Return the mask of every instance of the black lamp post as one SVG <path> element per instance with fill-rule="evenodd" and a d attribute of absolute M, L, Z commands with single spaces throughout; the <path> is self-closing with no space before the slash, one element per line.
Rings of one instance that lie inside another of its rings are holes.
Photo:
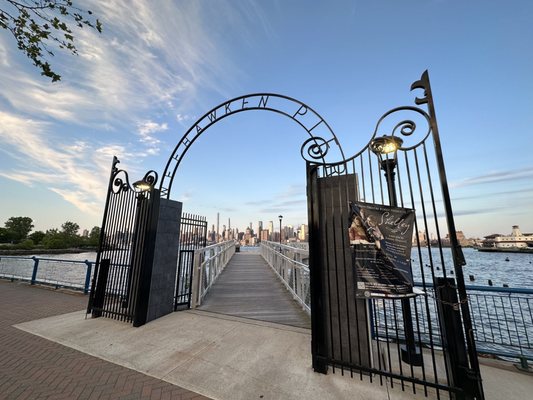
<path fill-rule="evenodd" d="M 403 143 L 402 139 L 394 136 L 385 136 L 375 138 L 370 145 L 370 149 L 378 156 L 380 162 L 380 166 L 384 173 L 387 184 L 390 205 L 394 207 L 398 206 L 395 183 L 395 170 L 397 163 L 397 151 Z M 401 346 L 401 356 L 403 361 L 411 365 L 417 366 L 421 366 L 423 362 L 422 354 L 420 348 L 416 346 L 412 320 L 411 306 L 408 298 L 403 298 L 401 301 L 406 344 Z"/>
<path fill-rule="evenodd" d="M 277 217 L 279 218 L 280 228 L 280 236 L 279 240 L 280 244 L 280 249 L 281 251 L 282 237 L 282 221 L 283 217 L 284 216 L 280 215 Z"/>

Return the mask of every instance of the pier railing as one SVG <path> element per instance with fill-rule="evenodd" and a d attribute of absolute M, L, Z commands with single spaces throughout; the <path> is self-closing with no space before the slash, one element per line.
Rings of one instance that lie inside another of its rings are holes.
<path fill-rule="evenodd" d="M 490 287 L 467 285 L 467 290 L 477 348 L 480 353 L 522 360 L 528 359 L 533 361 L 533 313 L 531 307 L 533 303 L 533 289 L 517 288 Z M 415 287 L 422 290 L 420 294 L 411 300 L 413 315 L 413 321 L 417 342 L 423 345 L 431 344 L 442 347 L 439 334 L 430 330 L 425 316 L 429 314 L 432 319 L 431 326 L 438 326 L 437 315 L 436 311 L 437 307 L 433 285 L 426 283 L 425 289 L 421 283 L 415 283 Z M 403 324 L 399 300 L 372 299 L 371 303 L 372 307 L 372 334 L 374 338 L 384 340 L 396 342 L 402 342 L 404 338 Z M 416 312 L 425 306 L 424 296 L 430 297 L 433 301 L 428 302 L 430 308 L 429 313 Z M 389 316 L 386 320 L 385 315 Z"/>
<path fill-rule="evenodd" d="M 200 249 L 194 251 L 194 258 L 192 282 L 191 305 L 191 309 L 201 305 L 203 299 L 220 274 L 224 269 L 235 252 L 235 241 L 231 240 L 225 242 L 219 243 Z"/>
<path fill-rule="evenodd" d="M 93 270 L 93 261 L 86 260 L 82 261 L 48 258 L 39 257 L 9 256 L 0 256 L 0 278 L 13 280 L 29 281 L 32 285 L 37 284 L 81 290 L 86 294 L 89 292 L 91 277 Z"/>
<path fill-rule="evenodd" d="M 480 353 L 522 360 L 526 359 L 533 360 L 533 289 L 466 285 L 476 343 Z M 307 261 L 308 251 L 288 245 L 262 241 L 261 246 L 261 254 L 282 280 L 300 304 L 304 304 L 309 313 L 309 273 L 308 266 L 294 259 Z M 373 337 L 381 340 L 404 341 L 403 320 L 401 313 L 402 308 L 399 300 L 373 299 L 371 303 L 371 324 Z M 421 283 L 415 283 L 415 287 L 421 290 L 421 294 L 411 300 L 413 313 L 413 322 L 418 341 L 423 345 L 434 345 L 441 346 L 439 332 L 430 332 L 428 321 L 424 320 L 427 313 L 421 312 L 425 304 L 422 296 L 428 296 L 435 300 L 433 285 L 426 282 L 425 288 Z M 429 301 L 429 305 L 433 328 L 438 325 L 435 301 Z M 389 326 L 384 326 L 387 319 Z M 384 314 L 390 316 L 385 319 Z"/>
<path fill-rule="evenodd" d="M 310 316 L 310 304 L 309 267 L 301 261 L 308 259 L 308 251 L 268 241 L 262 241 L 260 244 L 260 251 L 262 256 L 278 276 L 295 299 Z"/>

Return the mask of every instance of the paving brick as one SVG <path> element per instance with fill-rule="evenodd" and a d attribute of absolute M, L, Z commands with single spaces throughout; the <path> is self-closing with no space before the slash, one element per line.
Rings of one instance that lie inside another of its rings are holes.
<path fill-rule="evenodd" d="M 36 286 L 0 280 L 0 302 L 2 309 L 0 316 L 0 397 L 7 400 L 24 399 L 58 399 L 102 399 L 106 400 L 117 399 L 174 399 L 189 398 L 198 400 L 207 398 L 179 387 L 132 370 L 88 355 L 17 329 L 11 325 L 28 321 L 85 309 L 88 299 L 85 295 L 62 292 Z"/>

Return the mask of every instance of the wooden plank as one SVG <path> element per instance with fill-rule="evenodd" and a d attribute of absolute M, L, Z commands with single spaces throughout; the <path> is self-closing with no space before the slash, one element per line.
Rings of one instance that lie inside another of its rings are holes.
<path fill-rule="evenodd" d="M 224 314 L 299 327 L 310 328 L 310 318 L 292 296 L 274 272 L 259 253 L 250 253 L 242 252 L 235 254 L 208 293 L 199 309 Z"/>

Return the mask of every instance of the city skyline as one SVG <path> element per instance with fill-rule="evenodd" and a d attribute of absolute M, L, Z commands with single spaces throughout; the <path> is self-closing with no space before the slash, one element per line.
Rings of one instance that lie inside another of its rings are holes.
<path fill-rule="evenodd" d="M 513 2 L 513 7 L 477 1 L 462 5 L 443 1 L 364 4 L 347 1 L 310 3 L 306 2 L 183 2 L 148 5 L 140 0 L 127 4 L 114 0 L 103 3 L 92 0 L 84 3 L 104 23 L 102 36 L 90 30 L 74 31 L 79 58 L 58 53 L 50 61 L 63 77 L 58 84 L 41 77 L 8 35 L 0 34 L 0 76 L 4 85 L 0 97 L 0 182 L 6 193 L 0 201 L 0 223 L 13 216 L 31 216 L 38 230 L 57 228 L 68 219 L 87 229 L 100 225 L 112 157 L 116 154 L 134 182 L 152 168 L 161 175 L 172 151 L 185 132 L 207 111 L 228 100 L 249 93 L 272 92 L 290 96 L 311 106 L 330 124 L 346 154 L 350 156 L 366 145 L 380 116 L 389 109 L 414 102 L 409 87 L 427 68 L 430 74 L 456 226 L 470 237 L 510 232 L 512 225 L 520 225 L 524 232 L 533 232 L 533 162 L 527 144 L 531 140 L 533 121 L 531 106 L 533 55 L 525 51 L 533 37 L 533 4 L 526 1 Z M 294 226 L 307 220 L 305 163 L 299 154 L 306 133 L 290 119 L 271 113 L 249 111 L 221 120 L 206 130 L 190 149 L 176 173 L 171 198 L 184 202 L 184 211 L 206 216 L 210 224 L 216 222 L 216 212 L 231 218 L 231 226 L 243 227 L 251 221 L 278 224 L 277 215 L 284 215 L 284 223 Z"/>

